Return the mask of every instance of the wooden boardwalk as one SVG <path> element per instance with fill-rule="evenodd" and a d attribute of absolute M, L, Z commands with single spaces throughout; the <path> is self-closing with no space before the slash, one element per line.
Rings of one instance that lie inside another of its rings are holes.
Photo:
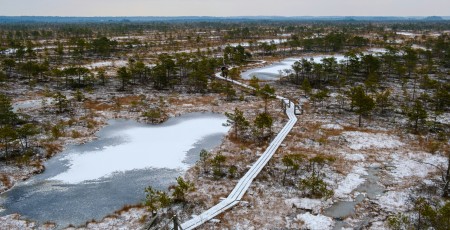
<path fill-rule="evenodd" d="M 253 181 L 272 157 L 280 145 L 296 123 L 297 119 L 295 113 L 295 104 L 286 98 L 277 95 L 276 98 L 281 100 L 285 105 L 285 112 L 289 119 L 289 120 L 283 128 L 277 135 L 262 155 L 239 181 L 229 195 L 219 203 L 195 217 L 183 223 L 180 227 L 184 230 L 188 230 L 193 229 L 199 226 L 223 212 L 239 203 L 239 202 L 246 192 Z M 226 80 L 246 88 L 253 89 L 253 88 L 243 83 L 224 78 L 217 72 L 216 77 L 220 79 Z"/>

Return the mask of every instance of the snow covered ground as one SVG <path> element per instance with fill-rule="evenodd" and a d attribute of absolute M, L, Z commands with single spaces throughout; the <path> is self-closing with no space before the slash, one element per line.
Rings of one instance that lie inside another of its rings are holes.
<path fill-rule="evenodd" d="M 331 229 L 334 225 L 334 221 L 329 217 L 321 215 L 313 215 L 308 212 L 306 213 L 297 215 L 297 219 L 298 219 L 304 222 L 304 225 L 302 229 L 320 230 L 324 230 Z"/>
<path fill-rule="evenodd" d="M 325 124 L 321 126 L 321 128 L 329 130 L 341 130 L 344 128 L 341 125 L 337 124 Z"/>
<path fill-rule="evenodd" d="M 379 204 L 382 208 L 388 211 L 398 212 L 407 210 L 410 206 L 408 205 L 408 201 L 409 197 L 407 192 L 401 191 L 388 191 L 383 195 L 376 201 L 375 202 Z"/>
<path fill-rule="evenodd" d="M 389 51 L 384 48 L 370 48 L 369 50 L 368 48 L 368 53 L 382 54 L 387 52 Z"/>
<path fill-rule="evenodd" d="M 15 214 L 10 214 L 12 215 L 8 215 L 0 217 L 0 227 L 3 229 L 8 229 L 15 230 L 13 229 L 22 230 L 28 230 L 35 229 L 36 226 L 35 223 L 31 223 L 27 221 L 19 219 L 19 215 Z"/>
<path fill-rule="evenodd" d="M 437 168 L 445 168 L 447 161 L 445 157 L 439 155 L 435 155 L 423 152 L 415 153 L 410 152 L 406 154 L 393 153 L 391 156 L 394 168 L 390 173 L 393 176 L 397 179 L 401 179 L 411 177 L 419 177 L 424 178 L 430 173 L 436 171 Z"/>
<path fill-rule="evenodd" d="M 450 124 L 450 113 L 444 113 L 444 114 L 437 116 L 436 121 L 443 124 Z"/>
<path fill-rule="evenodd" d="M 271 43 L 276 44 L 280 44 L 287 41 L 287 39 L 262 39 L 257 41 L 258 44 L 264 43 L 268 43 L 271 44 Z M 249 47 L 250 45 L 250 43 L 248 42 L 240 42 L 238 43 L 230 43 L 226 45 L 222 46 L 222 48 L 225 48 L 226 46 L 237 47 L 239 45 L 243 46 L 244 47 Z M 256 43 L 255 45 L 257 45 Z"/>
<path fill-rule="evenodd" d="M 328 205 L 328 202 L 319 199 L 301 198 L 291 198 L 293 199 L 289 199 L 285 200 L 285 204 L 286 204 L 290 207 L 294 206 L 295 208 L 300 209 L 311 211 L 314 213 L 319 213 L 320 211 L 324 206 Z"/>
<path fill-rule="evenodd" d="M 403 146 L 403 144 L 398 137 L 390 135 L 379 133 L 370 133 L 355 131 L 348 131 L 342 133 L 342 135 L 348 143 L 348 145 L 351 149 L 356 150 L 366 149 L 373 148 L 394 148 L 398 147 Z"/>
<path fill-rule="evenodd" d="M 43 104 L 48 105 L 49 105 L 54 102 L 54 99 L 52 98 L 43 98 L 39 100 L 37 99 L 20 101 L 13 103 L 13 111 L 16 112 L 19 110 L 24 109 L 37 108 L 42 106 Z"/>
<path fill-rule="evenodd" d="M 360 185 L 364 183 L 365 179 L 361 177 L 364 175 L 367 175 L 367 172 L 365 168 L 357 165 L 355 165 L 352 170 L 345 178 L 343 181 L 339 182 L 337 189 L 334 190 L 335 194 L 336 197 L 341 198 L 348 198 L 348 195 Z"/>

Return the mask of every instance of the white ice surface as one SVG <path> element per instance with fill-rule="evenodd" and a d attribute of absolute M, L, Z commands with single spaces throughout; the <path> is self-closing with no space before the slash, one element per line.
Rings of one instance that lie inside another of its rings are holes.
<path fill-rule="evenodd" d="M 122 67 L 127 65 L 128 63 L 128 62 L 123 60 L 120 60 L 116 61 L 104 61 L 96 62 L 85 65 L 86 68 L 91 69 L 99 68 L 104 67 L 113 67 L 111 66 L 118 67 Z"/>
<path fill-rule="evenodd" d="M 397 35 L 399 35 L 411 37 L 420 36 L 420 34 L 417 34 L 409 32 L 396 32 Z"/>
<path fill-rule="evenodd" d="M 257 45 L 262 43 L 275 44 L 280 44 L 287 41 L 287 39 L 264 39 L 256 41 L 259 44 L 255 44 L 253 45 Z M 229 43 L 226 45 L 222 46 L 222 48 L 225 48 L 226 46 L 237 47 L 239 45 L 241 45 L 243 47 L 249 47 L 250 45 L 250 43 L 248 42 L 240 42 L 238 43 Z"/>
<path fill-rule="evenodd" d="M 294 63 L 304 58 L 310 61 L 311 59 L 316 63 L 322 63 L 322 59 L 327 58 L 334 57 L 338 63 L 346 59 L 343 55 L 320 55 L 318 56 L 307 56 L 299 58 L 288 58 L 281 61 L 265 67 L 249 70 L 242 73 L 242 78 L 245 79 L 250 79 L 254 74 L 261 73 L 266 74 L 277 75 L 282 71 L 286 70 L 287 69 L 291 70 Z"/>
<path fill-rule="evenodd" d="M 227 121 L 223 118 L 197 118 L 184 121 L 171 126 L 140 127 L 127 129 L 118 133 L 114 134 L 126 138 L 127 142 L 116 146 L 109 146 L 97 151 L 70 154 L 64 160 L 68 160 L 70 168 L 66 171 L 50 179 L 59 180 L 70 184 L 78 183 L 89 180 L 95 180 L 115 173 L 138 169 L 152 168 L 187 169 L 188 165 L 183 163 L 186 154 L 193 146 L 197 142 L 207 135 L 218 133 L 226 133 L 230 128 L 221 125 Z"/>

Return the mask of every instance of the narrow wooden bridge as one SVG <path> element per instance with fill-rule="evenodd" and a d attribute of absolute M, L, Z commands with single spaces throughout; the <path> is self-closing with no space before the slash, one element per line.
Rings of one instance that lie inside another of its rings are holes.
<path fill-rule="evenodd" d="M 195 217 L 183 223 L 180 227 L 184 230 L 188 230 L 193 229 L 199 226 L 223 212 L 239 203 L 253 181 L 272 157 L 282 142 L 294 126 L 297 120 L 296 116 L 302 112 L 300 108 L 288 99 L 280 96 L 275 97 L 280 100 L 287 116 L 288 116 L 289 120 L 283 128 L 277 135 L 262 155 L 239 181 L 227 198 L 224 199 L 219 203 Z M 215 76 L 220 79 L 229 81 L 237 85 L 254 90 L 254 88 L 240 82 L 224 78 L 218 72 Z"/>

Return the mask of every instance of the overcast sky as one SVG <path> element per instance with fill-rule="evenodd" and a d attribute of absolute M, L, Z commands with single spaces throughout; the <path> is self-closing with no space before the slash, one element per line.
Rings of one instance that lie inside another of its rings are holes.
<path fill-rule="evenodd" d="M 5 16 L 450 16 L 450 0 L 0 0 L 0 15 Z"/>

